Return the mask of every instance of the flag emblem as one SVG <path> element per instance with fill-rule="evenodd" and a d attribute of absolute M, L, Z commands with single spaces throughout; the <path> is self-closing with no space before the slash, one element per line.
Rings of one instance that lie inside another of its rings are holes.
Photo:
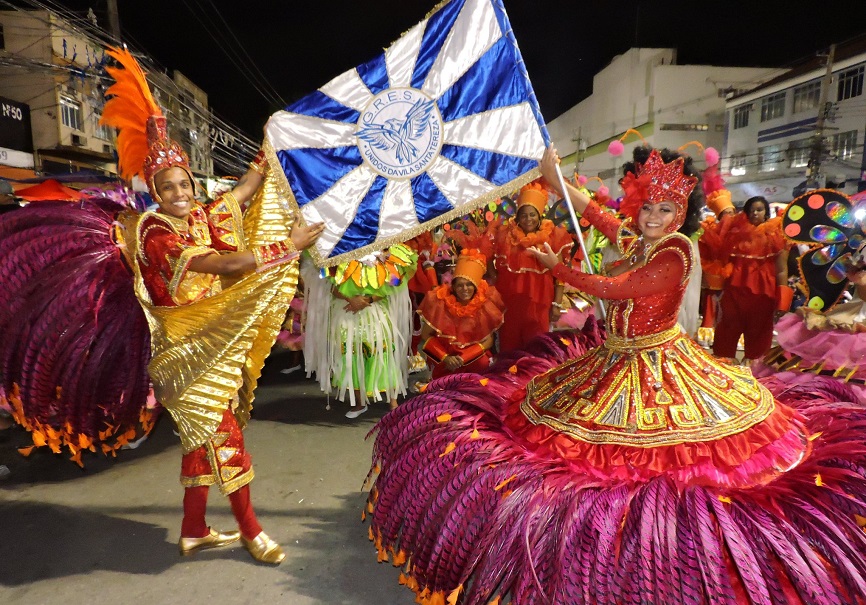
<path fill-rule="evenodd" d="M 324 222 L 327 228 L 311 252 L 320 266 L 329 266 L 401 242 L 515 190 L 538 176 L 537 164 L 549 139 L 528 77 L 501 0 L 450 0 L 439 5 L 426 19 L 412 28 L 378 57 L 339 76 L 315 92 L 272 115 L 265 130 L 273 153 L 270 158 L 273 171 L 282 182 L 282 190 L 308 222 Z"/>
<path fill-rule="evenodd" d="M 362 155 L 372 169 L 387 178 L 410 178 L 423 172 L 438 154 L 441 147 L 442 120 L 434 102 L 418 89 L 389 89 L 376 96 L 367 108 L 363 111 L 358 123 L 357 137 Z"/>

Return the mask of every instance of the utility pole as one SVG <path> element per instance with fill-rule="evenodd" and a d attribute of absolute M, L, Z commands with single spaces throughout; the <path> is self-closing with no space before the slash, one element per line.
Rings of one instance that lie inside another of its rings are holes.
<path fill-rule="evenodd" d="M 827 57 L 825 73 L 822 79 L 816 124 L 811 147 L 809 165 L 807 176 L 807 188 L 812 189 L 822 187 L 821 165 L 825 149 L 824 131 L 826 118 L 830 111 L 832 103 L 828 102 L 829 91 L 832 81 L 832 73 L 835 51 L 835 44 L 831 44 Z"/>
<path fill-rule="evenodd" d="M 121 35 L 119 15 L 117 4 L 117 0 L 107 0 L 107 11 L 108 15 L 110 32 L 116 43 L 121 44 Z"/>

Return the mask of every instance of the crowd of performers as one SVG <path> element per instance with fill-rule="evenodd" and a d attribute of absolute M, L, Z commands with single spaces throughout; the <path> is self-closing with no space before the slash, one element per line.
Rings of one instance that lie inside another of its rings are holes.
<path fill-rule="evenodd" d="M 91 191 L 76 205 L 49 202 L 31 205 L 0 218 L 0 369 L 2 406 L 33 435 L 33 445 L 68 450 L 79 464 L 86 450 L 112 454 L 150 432 L 160 409 L 167 409 L 180 435 L 183 514 L 178 545 L 182 556 L 240 541 L 256 561 L 279 565 L 286 553 L 260 527 L 251 504 L 252 463 L 242 437 L 264 361 L 274 345 L 302 355 L 305 369 L 356 418 L 380 400 L 391 408 L 376 427 L 368 504 L 369 536 L 384 559 L 402 568 L 399 579 L 430 605 L 525 603 L 866 603 L 866 340 L 866 260 L 863 225 L 850 199 L 832 190 L 809 191 L 774 218 L 765 198 L 753 198 L 737 213 L 709 152 L 704 173 L 684 151 L 637 147 L 622 169 L 622 201 L 557 178 L 559 157 L 550 147 L 539 164 L 542 177 L 516 191 L 513 215 L 472 218 L 323 270 L 301 253 L 322 233 L 322 224 L 301 226 L 267 186 L 267 144 L 234 189 L 202 205 L 184 150 L 167 136 L 167 126 L 133 57 L 117 49 L 103 121 L 119 129 L 120 170 L 125 178 L 140 175 L 158 207 L 141 212 L 122 191 Z M 209 486 L 228 496 L 239 530 L 219 532 L 205 522 Z M 592 246 L 577 246 L 577 235 L 552 218 L 561 197 L 582 217 L 578 227 Z M 428 365 L 430 379 L 419 395 L 409 398 L 408 376 L 416 354 Z M 798 257 L 798 312 L 790 311 L 789 255 Z"/>

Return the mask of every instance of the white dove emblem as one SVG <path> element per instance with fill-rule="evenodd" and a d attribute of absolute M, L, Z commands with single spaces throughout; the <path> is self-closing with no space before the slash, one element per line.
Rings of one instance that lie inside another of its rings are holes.
<path fill-rule="evenodd" d="M 413 143 L 422 137 L 429 126 L 434 101 L 422 99 L 417 101 L 408 111 L 404 120 L 393 118 L 388 119 L 382 124 L 369 124 L 357 131 L 356 136 L 376 148 L 385 151 L 390 151 L 396 149 L 395 154 L 397 161 L 402 165 L 409 164 L 419 156 L 419 150 Z"/>

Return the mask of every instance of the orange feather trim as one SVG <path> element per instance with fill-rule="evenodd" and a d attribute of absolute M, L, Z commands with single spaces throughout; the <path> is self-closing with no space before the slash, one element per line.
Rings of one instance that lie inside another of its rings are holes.
<path fill-rule="evenodd" d="M 108 98 L 99 124 L 107 125 L 118 129 L 117 146 L 119 160 L 118 167 L 122 177 L 130 181 L 134 175 L 143 176 L 143 165 L 149 150 L 146 132 L 147 121 L 152 116 L 163 116 L 162 112 L 152 96 L 144 73 L 134 57 L 125 49 L 110 47 L 106 52 L 119 62 L 123 69 L 116 67 L 106 67 L 115 82 L 105 93 Z"/>

